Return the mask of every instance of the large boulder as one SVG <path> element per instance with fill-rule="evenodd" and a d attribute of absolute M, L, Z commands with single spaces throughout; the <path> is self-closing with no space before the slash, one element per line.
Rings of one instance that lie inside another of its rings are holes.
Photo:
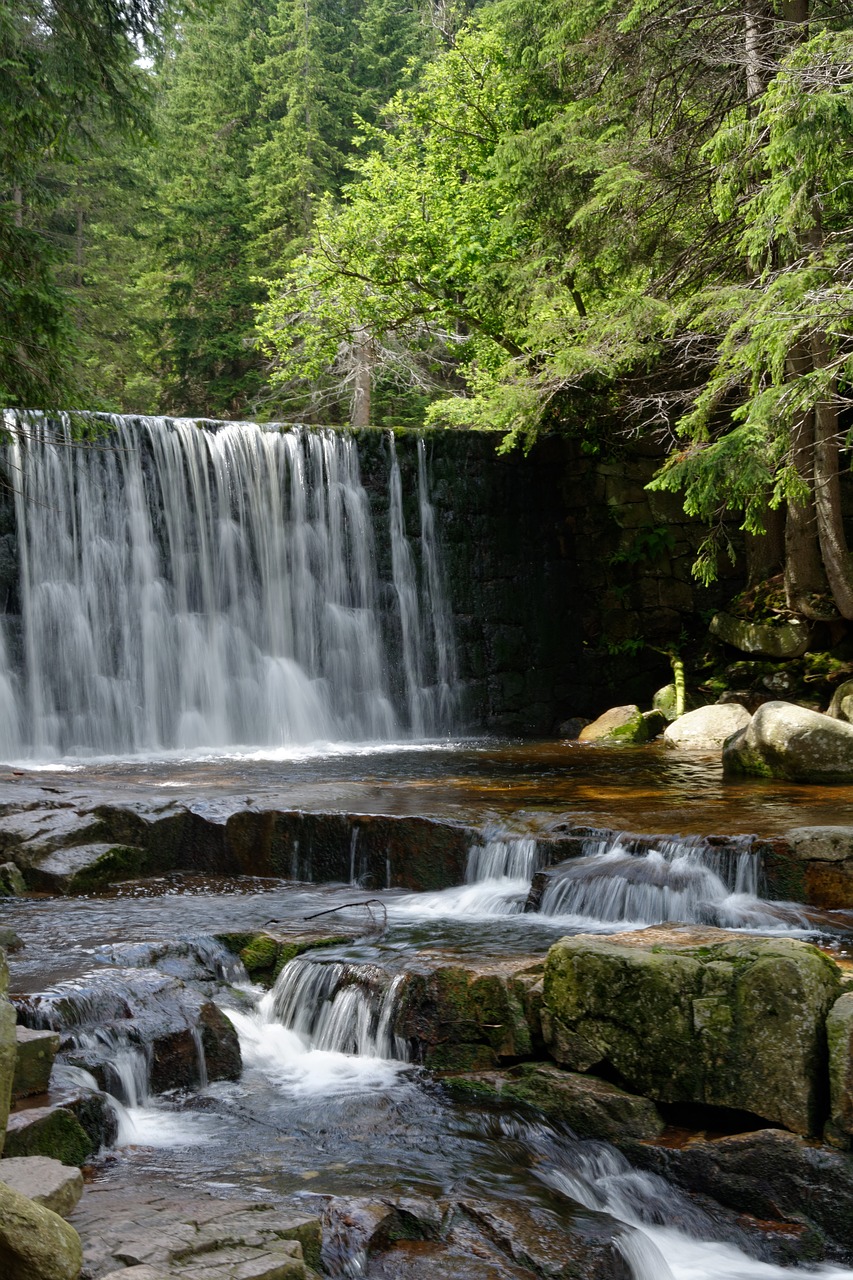
<path fill-rule="evenodd" d="M 604 745 L 621 745 L 646 742 L 648 738 L 648 727 L 638 706 L 630 704 L 609 709 L 591 723 L 582 728 L 578 736 L 579 741 Z"/>
<path fill-rule="evenodd" d="M 16 1065 L 12 1093 L 16 1100 L 45 1093 L 48 1089 L 53 1063 L 59 1048 L 60 1038 L 58 1033 L 48 1030 L 35 1030 L 18 1025 L 15 1030 L 16 1040 Z"/>
<path fill-rule="evenodd" d="M 756 843 L 756 852 L 760 855 L 769 898 L 800 902 L 832 910 L 848 909 L 853 903 L 853 826 L 812 826 L 791 829 L 782 837 L 772 837 Z"/>
<path fill-rule="evenodd" d="M 52 1159 L 68 1166 L 82 1166 L 97 1150 L 97 1145 L 70 1108 L 56 1105 L 28 1108 L 11 1115 L 6 1127 L 5 1156 L 20 1158 L 40 1156 Z"/>
<path fill-rule="evenodd" d="M 724 772 L 729 775 L 749 775 L 779 778 L 798 782 L 827 783 L 853 781 L 853 725 L 792 703 L 773 701 L 759 707 L 749 724 L 726 743 L 723 752 Z"/>
<path fill-rule="evenodd" d="M 82 1246 L 77 1232 L 58 1215 L 0 1181 L 0 1272 L 5 1280 L 77 1280 L 82 1266 Z"/>
<path fill-rule="evenodd" d="M 709 626 L 711 634 L 740 651 L 753 655 L 776 659 L 786 659 L 800 657 L 807 652 L 812 639 L 812 626 L 804 620 L 792 619 L 761 623 L 750 622 L 721 611 L 713 617 Z"/>
<path fill-rule="evenodd" d="M 665 744 L 670 747 L 701 752 L 711 752 L 719 750 L 730 736 L 745 728 L 750 723 L 751 715 L 742 705 L 735 703 L 710 705 L 688 712 L 667 726 L 663 735 Z"/>
<path fill-rule="evenodd" d="M 824 1121 L 826 1060 L 824 1019 L 840 993 L 840 972 L 831 960 L 813 946 L 794 940 L 744 937 L 721 930 L 663 926 L 628 935 L 564 938 L 550 949 L 544 975 L 542 1030 L 552 1056 L 569 1069 L 615 1075 L 627 1088 L 659 1101 L 704 1104 L 746 1111 L 802 1134 L 820 1132 Z"/>

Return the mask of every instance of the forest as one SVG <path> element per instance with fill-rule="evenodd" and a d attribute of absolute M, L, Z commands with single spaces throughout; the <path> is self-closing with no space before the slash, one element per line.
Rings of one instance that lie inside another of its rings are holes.
<path fill-rule="evenodd" d="M 0 254 L 0 397 L 6 405 L 383 426 L 434 425 L 496 431 L 502 447 L 529 446 L 542 432 L 574 433 L 592 453 L 630 436 L 649 436 L 669 455 L 654 484 L 675 493 L 709 528 L 694 571 L 711 579 L 738 523 L 759 544 L 767 571 L 783 566 L 785 608 L 811 618 L 853 617 L 853 574 L 842 514 L 853 366 L 853 2 L 847 0 L 192 0 L 11 0 L 0 15 Z"/>

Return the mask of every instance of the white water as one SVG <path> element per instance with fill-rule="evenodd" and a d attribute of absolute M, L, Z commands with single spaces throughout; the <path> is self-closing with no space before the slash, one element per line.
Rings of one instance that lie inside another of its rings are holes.
<path fill-rule="evenodd" d="M 226 424 L 214 430 L 189 421 L 115 417 L 110 435 L 96 445 L 72 444 L 66 430 L 8 415 L 10 474 L 14 477 L 23 633 L 21 670 L 15 672 L 0 648 L 0 710 L 4 711 L 0 751 L 42 758 L 224 749 L 239 744 L 273 748 L 337 741 L 379 741 L 444 733 L 452 727 L 455 650 L 422 458 L 418 469 L 419 559 L 406 535 L 400 468 L 392 451 L 388 527 L 374 531 L 354 438 L 333 431 Z M 376 537 L 389 537 L 392 580 L 385 591 L 377 573 Z"/>
<path fill-rule="evenodd" d="M 261 1071 L 267 1078 L 290 1096 L 328 1095 L 389 1088 L 409 1059 L 408 1043 L 394 1034 L 394 1018 L 403 975 L 390 980 L 384 971 L 375 967 L 295 958 L 285 966 L 271 991 L 261 996 L 253 1012 L 227 1010 L 240 1038 L 244 1066 Z"/>
<path fill-rule="evenodd" d="M 794 903 L 771 903 L 759 898 L 760 860 L 744 846 L 724 851 L 698 838 L 662 839 L 646 852 L 633 854 L 619 836 L 612 842 L 588 841 L 586 855 L 568 862 L 546 883 L 539 909 L 542 916 L 639 927 L 670 922 L 696 923 L 734 929 L 783 930 L 806 929 L 810 926 L 806 914 Z"/>
<path fill-rule="evenodd" d="M 389 904 L 389 913 L 393 918 L 430 919 L 461 917 L 475 919 L 487 917 L 519 915 L 523 912 L 533 876 L 539 865 L 538 842 L 532 838 L 496 834 L 469 849 L 464 885 L 434 892 L 406 895 Z"/>

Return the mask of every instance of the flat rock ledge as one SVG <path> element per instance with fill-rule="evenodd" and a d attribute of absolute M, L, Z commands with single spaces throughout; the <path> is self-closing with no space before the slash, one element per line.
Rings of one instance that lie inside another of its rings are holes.
<path fill-rule="evenodd" d="M 58 1160 L 41 1156 L 4 1158 L 0 1163 L 0 1181 L 18 1192 L 62 1217 L 67 1218 L 80 1200 L 84 1187 L 83 1178 L 79 1168 L 64 1165 Z"/>

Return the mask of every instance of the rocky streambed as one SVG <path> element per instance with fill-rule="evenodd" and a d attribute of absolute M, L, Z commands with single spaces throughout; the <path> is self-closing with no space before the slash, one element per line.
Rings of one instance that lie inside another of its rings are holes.
<path fill-rule="evenodd" d="M 791 823 L 748 837 L 629 834 L 553 812 L 499 827 L 443 815 L 298 810 L 237 796 L 155 802 L 138 794 L 37 795 L 28 779 L 0 817 L 0 849 L 11 894 L 0 905 L 9 950 L 11 1006 L 5 1004 L 6 1080 L 18 1063 L 0 1179 L 45 1156 L 85 1169 L 86 1185 L 54 1202 L 80 1234 L 85 1277 L 272 1280 L 305 1276 L 434 1277 L 770 1278 L 813 1266 L 827 1276 L 853 1277 L 853 992 L 847 992 L 853 829 Z M 73 1241 L 57 1253 L 57 1267 L 8 1252 L 13 1278 L 74 1275 Z"/>

